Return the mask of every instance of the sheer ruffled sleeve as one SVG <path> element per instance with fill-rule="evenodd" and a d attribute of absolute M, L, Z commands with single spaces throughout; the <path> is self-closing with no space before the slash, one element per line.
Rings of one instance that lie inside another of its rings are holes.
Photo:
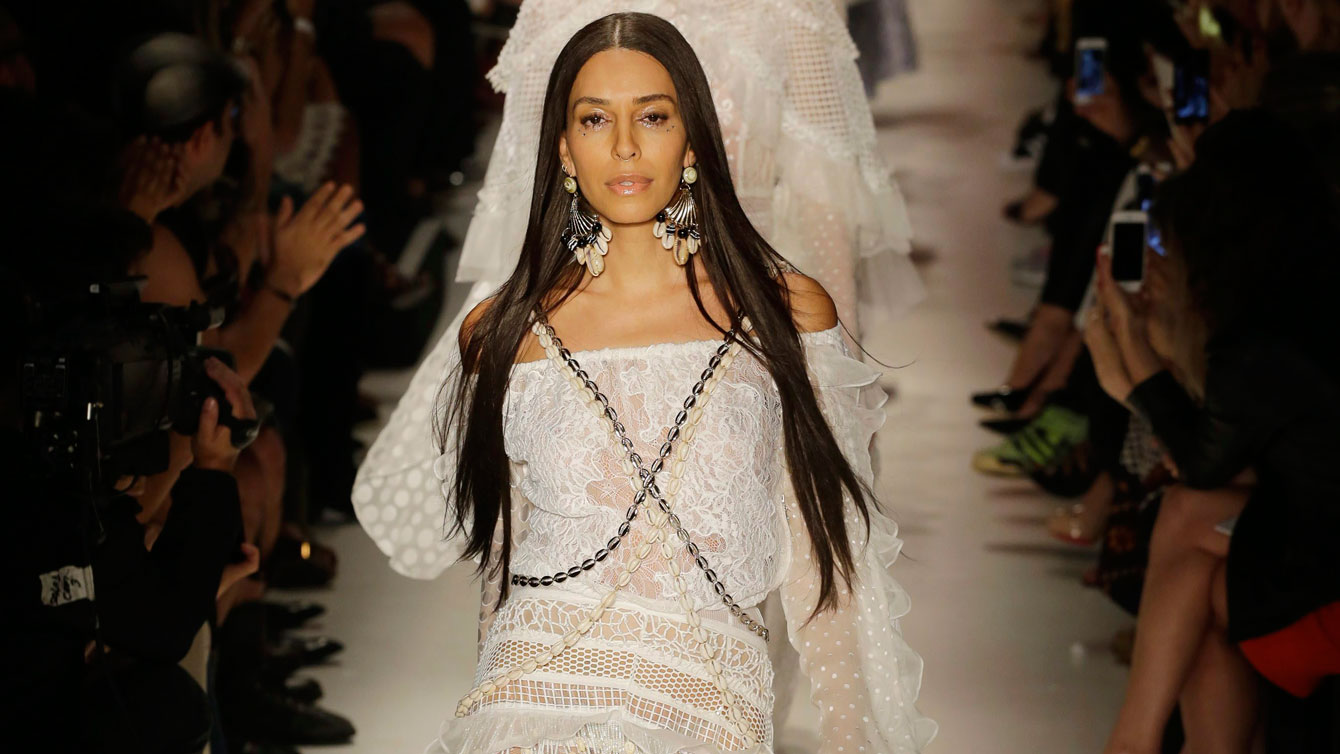
<path fill-rule="evenodd" d="M 856 63 L 858 52 L 839 14 L 824 0 L 804 13 L 793 12 L 784 22 L 784 89 L 780 136 L 776 146 L 776 182 L 769 239 L 784 257 L 821 282 L 833 297 L 844 321 L 865 331 L 892 320 L 923 299 L 926 292 L 910 258 L 912 230 L 904 199 L 879 148 L 874 122 Z M 802 9 L 807 3 L 789 4 Z"/>
<path fill-rule="evenodd" d="M 427 579 L 434 578 L 460 558 L 463 543 L 460 537 L 447 540 L 447 494 L 455 467 L 454 436 L 447 438 L 446 453 L 439 452 L 435 432 L 444 410 L 438 396 L 451 396 L 460 375 L 458 335 L 461 317 L 457 317 L 420 365 L 404 395 L 360 466 L 353 490 L 353 505 L 359 522 L 390 561 L 393 569 L 406 576 Z"/>
<path fill-rule="evenodd" d="M 902 637 L 898 621 L 910 609 L 910 598 L 889 571 L 901 548 L 896 524 L 880 510 L 870 510 L 870 537 L 854 507 L 848 504 L 847 524 L 856 565 L 852 589 L 839 588 L 839 606 L 806 622 L 818 600 L 819 577 L 814 565 L 812 544 L 797 505 L 788 493 L 787 518 L 792 537 L 790 563 L 781 591 L 791 641 L 801 656 L 801 669 L 811 682 L 811 698 L 821 711 L 820 754 L 906 754 L 922 751 L 935 734 L 938 726 L 915 709 L 924 663 Z M 887 397 L 877 383 L 879 372 L 851 358 L 836 328 L 825 332 L 805 335 L 810 372 L 825 414 L 844 453 L 858 476 L 868 483 L 873 479 L 869 441 L 885 420 L 883 405 Z"/>

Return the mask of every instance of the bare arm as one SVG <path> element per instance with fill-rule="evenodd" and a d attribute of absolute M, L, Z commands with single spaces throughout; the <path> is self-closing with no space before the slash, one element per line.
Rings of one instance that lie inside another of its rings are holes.
<path fill-rule="evenodd" d="M 362 210 L 362 203 L 352 198 L 352 188 L 327 184 L 317 191 L 296 214 L 290 202 L 286 200 L 274 225 L 275 258 L 269 267 L 264 285 L 246 303 L 240 314 L 225 327 L 202 335 L 202 343 L 231 351 L 236 361 L 237 371 L 248 384 L 260 370 L 277 338 L 292 307 L 290 301 L 311 288 L 320 278 L 337 252 L 362 236 L 364 225 L 349 225 Z M 206 297 L 188 254 L 174 235 L 165 227 L 155 226 L 153 249 L 132 267 L 132 271 L 149 279 L 142 293 L 143 300 L 181 306 L 204 301 Z"/>
<path fill-rule="evenodd" d="M 294 30 L 288 36 L 288 53 L 277 89 L 273 98 L 275 146 L 282 152 L 286 152 L 293 147 L 301 130 L 304 109 L 307 102 L 308 85 L 311 79 L 315 60 L 315 40 L 311 35 Z"/>
<path fill-rule="evenodd" d="M 271 292 L 253 295 L 239 316 L 232 322 L 219 330 L 206 332 L 201 338 L 204 344 L 230 351 L 236 360 L 237 371 L 247 383 L 259 372 L 289 313 L 291 305 Z M 194 302 L 204 302 L 206 297 L 187 252 L 171 231 L 161 226 L 154 226 L 154 246 L 146 257 L 135 265 L 134 272 L 148 277 L 141 295 L 144 301 L 180 306 L 187 306 Z"/>
<path fill-rule="evenodd" d="M 236 370 L 248 384 L 261 369 L 277 339 L 292 308 L 291 304 L 268 287 L 259 290 L 249 298 L 241 312 L 226 326 L 219 330 L 218 346 L 232 353 L 236 361 Z"/>

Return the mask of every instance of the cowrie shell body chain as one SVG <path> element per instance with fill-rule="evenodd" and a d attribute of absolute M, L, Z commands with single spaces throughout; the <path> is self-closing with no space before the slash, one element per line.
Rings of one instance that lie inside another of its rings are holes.
<path fill-rule="evenodd" d="M 741 348 L 734 330 L 730 331 L 686 401 L 650 469 L 644 468 L 614 411 L 603 394 L 562 345 L 551 326 L 537 320 L 532 328 L 550 360 L 559 366 L 591 412 L 605 423 L 609 437 L 629 454 L 622 464 L 637 495 L 617 538 L 621 540 L 649 493 L 658 504 L 647 509 L 652 532 L 637 548 L 609 592 L 562 639 L 514 667 L 475 687 L 459 701 L 455 716 L 463 718 L 480 699 L 524 675 L 549 665 L 591 630 L 658 544 L 673 579 L 678 597 L 699 651 L 721 697 L 725 714 L 739 732 L 747 748 L 758 741 L 737 707 L 735 694 L 725 683 L 722 666 L 688 592 L 670 536 L 672 528 L 733 614 L 758 635 L 767 640 L 769 631 L 748 616 L 731 598 L 674 513 L 668 501 L 680 491 L 688 447 L 713 389 L 733 362 Z M 671 480 L 663 496 L 654 478 L 674 449 L 675 460 L 671 465 Z M 612 538 L 602 557 L 586 560 L 576 571 L 589 570 L 618 546 Z M 512 576 L 514 585 L 539 585 L 544 581 L 533 577 Z M 545 576 L 551 584 L 563 581 Z M 746 317 L 743 324 L 746 331 L 750 328 Z M 564 578 L 574 576 L 569 568 Z M 683 439 L 675 448 L 675 439 Z"/>

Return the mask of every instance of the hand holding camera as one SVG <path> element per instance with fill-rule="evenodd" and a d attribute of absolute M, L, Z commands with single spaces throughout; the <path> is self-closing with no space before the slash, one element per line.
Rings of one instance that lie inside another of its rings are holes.
<path fill-rule="evenodd" d="M 233 443 L 231 430 L 226 424 L 221 425 L 219 419 L 222 404 L 214 396 L 204 400 L 198 429 L 192 440 L 192 448 L 197 468 L 232 472 L 240 451 Z M 241 377 L 219 360 L 211 357 L 205 361 L 206 373 L 223 389 L 232 417 L 243 420 L 254 420 L 257 415 L 251 396 Z"/>

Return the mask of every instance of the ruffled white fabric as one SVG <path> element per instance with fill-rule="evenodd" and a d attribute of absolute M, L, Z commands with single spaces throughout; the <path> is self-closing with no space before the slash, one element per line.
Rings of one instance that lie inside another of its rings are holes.
<path fill-rule="evenodd" d="M 738 196 L 755 226 L 789 262 L 824 285 L 836 302 L 842 320 L 855 332 L 860 323 L 895 317 L 925 297 L 920 280 L 908 257 L 911 231 L 904 202 L 878 152 L 874 124 L 855 63 L 857 51 L 831 0 L 527 0 L 488 80 L 506 96 L 502 124 L 460 260 L 458 280 L 505 281 L 517 262 L 528 217 L 545 86 L 557 54 L 575 32 L 592 21 L 614 12 L 639 10 L 671 21 L 694 47 L 709 78 Z"/>
<path fill-rule="evenodd" d="M 305 105 L 298 137 L 288 151 L 275 156 L 273 169 L 275 173 L 290 183 L 300 186 L 309 193 L 315 191 L 319 183 L 328 173 L 334 154 L 344 130 L 347 114 L 339 102 L 316 102 Z"/>
<path fill-rule="evenodd" d="M 743 355 L 713 393 L 694 441 L 676 510 L 738 602 L 758 620 L 757 605 L 769 591 L 780 586 L 790 633 L 821 711 L 823 754 L 919 752 L 935 733 L 935 725 L 915 712 L 922 661 L 902 639 L 897 622 L 910 607 L 907 595 L 888 572 L 901 544 L 893 521 L 874 510 L 869 540 L 853 508 L 848 515 L 857 566 L 854 588 L 843 593 L 840 608 L 806 623 L 818 586 L 808 535 L 790 494 L 783 458 L 780 399 L 764 368 Z M 745 748 L 722 708 L 711 677 L 695 653 L 665 576 L 665 561 L 648 561 L 600 622 L 555 663 L 483 697 L 466 718 L 448 721 L 433 750 L 462 754 L 494 754 L 516 748 L 580 743 L 597 752 L 724 754 Z M 631 495 L 607 435 L 548 361 L 516 365 L 505 411 L 505 442 L 514 473 L 514 572 L 542 576 L 583 560 L 612 534 Z M 354 501 L 360 520 L 400 573 L 431 578 L 458 557 L 458 544 L 442 538 L 445 505 L 438 485 L 449 482 L 456 458 L 435 451 L 430 427 L 439 386 L 455 379 L 456 339 L 453 330 L 434 349 L 359 472 Z M 651 456 L 669 419 L 717 343 L 697 342 L 574 353 L 611 400 L 643 457 Z M 605 592 L 618 567 L 607 562 L 578 578 L 540 589 L 518 588 L 496 614 L 485 609 L 477 683 L 503 672 L 562 637 Z M 885 419 L 878 372 L 854 360 L 835 329 L 802 335 L 816 391 L 843 450 L 862 479 L 872 479 L 869 440 Z M 684 555 L 692 595 L 718 651 L 727 681 L 759 743 L 748 751 L 772 754 L 772 676 L 765 645 L 727 614 Z M 636 525 L 623 547 L 608 559 L 619 564 L 644 531 Z"/>
<path fill-rule="evenodd" d="M 818 599 L 819 578 L 811 561 L 811 541 L 793 495 L 786 512 L 792 533 L 791 562 L 781 590 L 790 639 L 800 655 L 802 672 L 811 679 L 811 698 L 820 710 L 820 754 L 849 754 L 853 752 L 909 754 L 922 751 L 938 732 L 936 724 L 916 711 L 924 661 L 903 639 L 898 621 L 910 611 L 910 597 L 889 572 L 902 547 L 896 523 L 882 510 L 870 510 L 869 537 L 854 507 L 849 506 L 846 517 L 852 551 L 856 554 L 855 580 L 850 590 L 840 589 L 840 609 L 825 612 L 806 623 Z M 880 372 L 854 359 L 834 331 L 828 331 L 822 343 L 812 343 L 807 352 L 812 381 L 825 415 L 846 458 L 861 479 L 873 486 L 871 440 L 887 419 L 883 407 L 888 397 L 878 385 Z"/>

